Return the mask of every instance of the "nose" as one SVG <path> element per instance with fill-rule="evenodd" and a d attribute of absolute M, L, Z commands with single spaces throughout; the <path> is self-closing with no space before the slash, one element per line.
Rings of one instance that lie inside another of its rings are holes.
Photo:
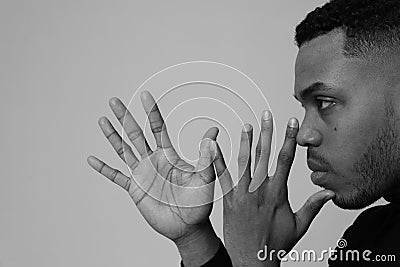
<path fill-rule="evenodd" d="M 304 147 L 312 146 L 317 147 L 321 145 L 322 140 L 322 136 L 320 132 L 316 129 L 313 126 L 309 121 L 304 120 L 300 128 L 296 138 L 297 143 L 301 146 L 306 146 Z"/>

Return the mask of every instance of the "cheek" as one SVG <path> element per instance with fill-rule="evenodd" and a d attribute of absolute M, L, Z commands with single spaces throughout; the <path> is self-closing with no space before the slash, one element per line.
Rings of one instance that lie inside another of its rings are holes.
<path fill-rule="evenodd" d="M 343 119 L 338 121 L 338 123 L 330 130 L 326 144 L 328 148 L 328 160 L 331 164 L 333 169 L 341 175 L 352 175 L 351 170 L 355 163 L 360 160 L 377 134 L 379 129 L 382 125 L 384 120 L 380 119 L 376 111 L 372 110 L 369 113 L 366 109 L 354 114 L 351 116 L 347 116 Z"/>

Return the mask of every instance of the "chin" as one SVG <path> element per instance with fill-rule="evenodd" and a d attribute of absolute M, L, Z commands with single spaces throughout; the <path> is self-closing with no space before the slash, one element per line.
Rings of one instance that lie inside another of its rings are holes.
<path fill-rule="evenodd" d="M 355 193 L 355 192 L 344 194 L 337 192 L 335 192 L 335 196 L 332 200 L 334 204 L 340 208 L 348 210 L 357 210 L 362 209 L 372 204 L 377 201 L 380 197 L 375 197 L 368 195 L 363 194 L 359 192 Z"/>

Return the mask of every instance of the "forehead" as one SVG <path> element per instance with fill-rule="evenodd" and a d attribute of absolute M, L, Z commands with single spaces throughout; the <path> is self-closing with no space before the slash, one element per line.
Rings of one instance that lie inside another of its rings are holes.
<path fill-rule="evenodd" d="M 295 69 L 295 95 L 300 96 L 302 91 L 316 83 L 321 83 L 348 95 L 354 95 L 364 92 L 371 94 L 381 93 L 383 92 L 392 94 L 396 96 L 396 100 L 400 101 L 400 62 L 400 49 L 387 52 L 387 54 L 370 58 L 369 60 L 361 58 L 350 57 L 345 57 L 343 53 L 343 49 L 346 37 L 342 30 L 335 30 L 327 34 L 318 37 L 302 45 L 299 50 L 296 60 Z"/>
<path fill-rule="evenodd" d="M 346 36 L 340 31 L 332 31 L 332 32 L 316 38 L 302 45 L 297 55 L 295 67 L 295 91 L 296 95 L 303 89 L 311 85 L 316 82 L 320 82 L 333 84 L 335 79 L 339 74 L 348 62 L 348 59 L 344 57 L 342 50 Z"/>

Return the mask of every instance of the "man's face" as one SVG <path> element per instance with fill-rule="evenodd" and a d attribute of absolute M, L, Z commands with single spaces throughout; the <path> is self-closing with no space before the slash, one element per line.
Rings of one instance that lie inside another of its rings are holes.
<path fill-rule="evenodd" d="M 367 206 L 396 188 L 399 184 L 396 180 L 400 173 L 399 112 L 398 108 L 394 108 L 393 103 L 399 103 L 399 90 L 395 90 L 398 84 L 397 75 L 391 68 L 390 74 L 386 69 L 388 64 L 379 63 L 359 58 L 346 58 L 342 52 L 345 37 L 341 31 L 335 31 L 319 37 L 303 45 L 300 49 L 296 60 L 295 73 L 295 95 L 301 102 L 305 109 L 305 116 L 299 131 L 297 138 L 298 145 L 307 146 L 307 164 L 314 172 L 311 176 L 313 183 L 335 192 L 334 203 L 340 207 L 353 209 Z"/>

